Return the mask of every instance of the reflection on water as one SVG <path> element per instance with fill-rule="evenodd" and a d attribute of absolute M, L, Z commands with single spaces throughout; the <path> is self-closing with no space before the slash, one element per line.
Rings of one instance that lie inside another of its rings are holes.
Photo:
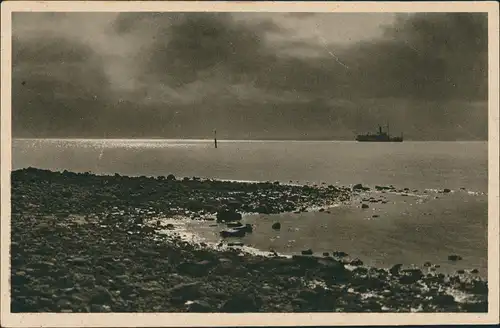
<path fill-rule="evenodd" d="M 292 181 L 349 185 L 358 182 L 373 185 L 392 185 L 419 189 L 432 188 L 440 189 L 445 188 L 458 189 L 462 187 L 472 191 L 487 191 L 487 142 L 431 142 L 371 143 L 308 141 L 230 141 L 219 141 L 219 148 L 214 149 L 211 140 L 102 140 L 21 139 L 13 141 L 13 168 L 33 167 L 82 172 L 89 171 L 100 174 L 147 175 L 160 175 L 193 176 L 224 179 L 262 181 Z"/>
<path fill-rule="evenodd" d="M 436 193 L 412 197 L 397 195 L 384 195 L 387 203 L 370 203 L 369 209 L 361 209 L 357 201 L 348 206 L 341 206 L 330 208 L 323 212 L 289 213 L 274 215 L 245 215 L 243 223 L 251 223 L 254 227 L 254 232 L 242 238 L 231 238 L 223 239 L 218 235 L 221 230 L 228 229 L 226 225 L 212 222 L 188 221 L 184 224 L 184 229 L 214 243 L 223 242 L 242 242 L 247 246 L 266 251 L 274 250 L 284 254 L 294 254 L 310 248 L 319 256 L 324 252 L 344 251 L 354 258 L 360 258 L 366 264 L 374 266 L 388 267 L 397 263 L 422 265 L 426 262 L 440 265 L 442 272 L 454 272 L 460 269 L 478 269 L 483 276 L 487 276 L 487 203 L 485 198 L 462 191 L 448 194 L 439 194 L 440 198 L 436 198 Z M 447 255 L 458 254 L 464 259 L 457 262 L 450 262 Z M 274 222 L 281 222 L 281 230 L 271 229 Z M 461 216 L 455 212 L 457 204 L 467 203 L 461 206 Z"/>

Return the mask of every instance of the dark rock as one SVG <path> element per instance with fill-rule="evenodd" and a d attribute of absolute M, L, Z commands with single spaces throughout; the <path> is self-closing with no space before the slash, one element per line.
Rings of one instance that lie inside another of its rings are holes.
<path fill-rule="evenodd" d="M 380 216 L 376 214 L 375 214 L 371 216 L 374 218 L 378 218 Z"/>
<path fill-rule="evenodd" d="M 462 257 L 458 255 L 449 255 L 448 258 L 448 260 L 453 261 L 457 261 L 462 260 Z"/>
<path fill-rule="evenodd" d="M 52 268 L 56 265 L 52 262 L 48 261 L 39 261 L 32 264 L 31 267 L 35 269 L 46 270 L 52 270 Z"/>
<path fill-rule="evenodd" d="M 488 302 L 486 301 L 480 301 L 482 302 L 474 303 L 467 303 L 461 304 L 463 311 L 473 313 L 487 313 L 488 311 Z"/>
<path fill-rule="evenodd" d="M 115 280 L 121 282 L 121 283 L 125 283 L 129 281 L 130 279 L 130 277 L 126 274 L 122 274 L 124 275 L 119 275 L 114 277 Z"/>
<path fill-rule="evenodd" d="M 236 295 L 231 298 L 224 303 L 220 309 L 220 312 L 227 313 L 234 313 L 255 312 L 259 312 L 259 306 L 256 300 L 253 296 L 249 295 L 245 295 L 241 294 L 242 295 Z"/>
<path fill-rule="evenodd" d="M 368 269 L 364 267 L 356 267 L 353 271 L 353 273 L 360 275 L 362 275 L 363 276 L 368 274 Z"/>
<path fill-rule="evenodd" d="M 272 225 L 272 229 L 278 230 L 281 229 L 281 223 L 277 222 Z"/>
<path fill-rule="evenodd" d="M 342 251 L 335 251 L 331 254 L 333 254 L 333 256 L 341 258 L 349 256 L 348 255 L 348 254 Z"/>
<path fill-rule="evenodd" d="M 360 292 L 365 292 L 368 290 L 383 290 L 389 288 L 389 287 L 388 283 L 383 280 L 379 279 L 378 277 L 366 276 L 357 276 L 355 275 L 349 279 L 349 282 Z"/>
<path fill-rule="evenodd" d="M 315 300 L 318 296 L 318 293 L 313 290 L 307 289 L 300 291 L 297 296 L 301 299 L 309 301 Z"/>
<path fill-rule="evenodd" d="M 245 245 L 241 242 L 231 242 L 227 244 L 230 247 L 234 247 L 232 246 L 239 247 Z"/>
<path fill-rule="evenodd" d="M 158 252 L 146 249 L 140 248 L 137 249 L 137 254 L 141 255 L 142 256 L 146 256 L 155 257 L 159 255 Z"/>
<path fill-rule="evenodd" d="M 470 273 L 474 274 L 478 274 L 479 273 L 478 269 L 473 269 L 469 271 L 471 272 Z"/>
<path fill-rule="evenodd" d="M 423 272 L 419 269 L 408 269 L 402 271 L 402 275 L 399 280 L 400 283 L 405 284 L 412 284 L 418 281 L 424 277 Z"/>
<path fill-rule="evenodd" d="M 223 238 L 236 237 L 244 237 L 246 233 L 245 230 L 231 229 L 229 230 L 224 230 L 220 232 L 220 234 Z"/>
<path fill-rule="evenodd" d="M 215 312 L 214 310 L 207 302 L 199 300 L 194 301 L 190 302 L 187 304 L 187 312 L 204 313 Z"/>
<path fill-rule="evenodd" d="M 366 209 L 370 207 L 366 204 L 362 204 L 361 208 L 364 209 Z"/>
<path fill-rule="evenodd" d="M 262 204 L 258 206 L 255 210 L 257 213 L 264 214 L 270 214 L 270 210 L 268 206 Z"/>
<path fill-rule="evenodd" d="M 359 183 L 359 184 L 354 185 L 352 188 L 352 190 L 361 190 L 366 191 L 371 189 L 368 187 L 366 187 Z"/>
<path fill-rule="evenodd" d="M 114 298 L 107 288 L 106 288 L 102 286 L 96 286 L 93 291 L 93 293 L 90 300 L 90 303 L 95 304 L 99 304 L 101 305 L 108 304 L 112 303 Z"/>
<path fill-rule="evenodd" d="M 432 263 L 431 265 L 431 262 L 425 262 L 424 265 L 424 267 L 431 267 Z"/>
<path fill-rule="evenodd" d="M 313 253 L 314 252 L 310 249 L 306 250 L 301 251 L 301 254 L 304 255 L 312 255 Z"/>
<path fill-rule="evenodd" d="M 363 264 L 363 262 L 359 259 L 355 259 L 349 263 L 350 265 L 355 266 L 362 266 Z"/>
<path fill-rule="evenodd" d="M 317 260 L 320 270 L 324 274 L 324 278 L 329 279 L 334 278 L 338 280 L 339 279 L 347 278 L 351 273 L 345 268 L 344 264 L 339 261 L 329 258 L 323 258 Z"/>
<path fill-rule="evenodd" d="M 396 264 L 392 266 L 389 271 L 391 275 L 396 276 L 398 276 L 401 268 L 402 266 L 402 264 Z"/>
<path fill-rule="evenodd" d="M 460 274 L 464 274 L 465 272 L 465 270 L 461 269 L 457 270 L 457 273 Z"/>
<path fill-rule="evenodd" d="M 245 226 L 241 225 L 237 227 L 233 227 L 235 228 L 232 230 L 238 230 L 242 231 L 246 233 L 252 233 L 253 231 L 253 226 L 250 224 L 247 224 L 243 225 Z"/>
<path fill-rule="evenodd" d="M 455 305 L 456 303 L 456 302 L 453 296 L 444 294 L 445 295 L 437 295 L 432 298 L 432 300 L 433 304 L 441 306 L 446 306 Z"/>
<path fill-rule="evenodd" d="M 201 289 L 202 283 L 200 282 L 195 282 L 191 283 L 185 283 L 179 284 L 168 290 L 168 294 L 169 294 L 173 297 L 184 301 L 189 300 L 195 299 L 201 295 Z"/>
<path fill-rule="evenodd" d="M 447 193 L 451 192 L 451 190 L 447 188 L 443 189 L 444 194 L 445 193 Z"/>
<path fill-rule="evenodd" d="M 310 266 L 316 266 L 318 263 L 318 258 L 314 257 L 315 256 L 303 255 L 293 255 L 292 258 L 292 260 L 301 265 Z"/>
<path fill-rule="evenodd" d="M 91 304 L 90 307 L 90 312 L 96 312 L 100 313 L 105 312 L 111 312 L 111 309 L 109 305 L 93 304 Z"/>
<path fill-rule="evenodd" d="M 227 227 L 233 228 L 237 227 L 241 227 L 243 225 L 239 222 L 228 222 L 226 223 Z"/>
<path fill-rule="evenodd" d="M 477 280 L 473 280 L 466 290 L 471 293 L 478 295 L 487 295 L 488 293 L 488 283 L 484 281 Z"/>
<path fill-rule="evenodd" d="M 176 179 L 176 177 L 172 174 L 170 174 L 166 177 L 167 181 L 175 181 Z"/>
<path fill-rule="evenodd" d="M 231 200 L 227 202 L 227 205 L 230 209 L 234 210 L 238 210 L 237 209 L 241 208 L 242 204 L 240 201 L 236 200 Z"/>
<path fill-rule="evenodd" d="M 329 255 L 329 252 L 323 252 L 323 256 L 328 257 L 329 257 L 330 253 Z"/>
<path fill-rule="evenodd" d="M 177 266 L 177 271 L 182 274 L 186 274 L 191 276 L 200 277 L 207 275 L 214 264 L 211 262 L 207 260 L 202 260 L 204 261 L 194 262 L 186 262 L 182 263 Z"/>
<path fill-rule="evenodd" d="M 17 285 L 20 286 L 25 284 L 28 283 L 28 279 L 29 280 L 26 274 L 26 272 L 22 271 L 17 271 L 15 275 L 11 276 L 11 281 L 13 285 Z"/>
<path fill-rule="evenodd" d="M 223 209 L 219 211 L 218 211 L 216 217 L 217 215 L 217 222 L 224 222 L 241 221 L 243 216 L 239 213 L 233 210 L 227 209 Z"/>

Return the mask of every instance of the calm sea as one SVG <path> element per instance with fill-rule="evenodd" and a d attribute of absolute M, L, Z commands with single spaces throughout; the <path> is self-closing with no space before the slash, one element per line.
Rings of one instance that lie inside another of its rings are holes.
<path fill-rule="evenodd" d="M 312 213 L 260 218 L 250 217 L 246 219 L 257 224 L 256 232 L 244 240 L 247 244 L 266 250 L 270 248 L 285 252 L 295 252 L 305 248 L 321 251 L 342 250 L 371 264 L 388 265 L 395 263 L 412 263 L 421 264 L 425 261 L 440 263 L 446 271 L 461 268 L 479 268 L 484 275 L 487 269 L 487 200 L 488 178 L 487 142 L 433 142 L 365 143 L 330 141 L 220 141 L 216 150 L 211 140 L 104 140 L 14 139 L 13 145 L 12 169 L 28 167 L 106 174 L 140 175 L 153 176 L 173 174 L 179 177 L 190 176 L 236 180 L 297 182 L 348 185 L 358 183 L 369 185 L 393 185 L 399 188 L 418 189 L 417 195 L 408 197 L 391 196 L 389 204 L 374 206 L 363 212 L 356 206 L 338 208 L 329 213 Z M 452 188 L 450 195 L 422 193 L 426 189 L 439 189 Z M 465 259 L 457 264 L 448 263 L 447 254 L 459 254 Z M 193 229 L 201 229 L 207 238 L 216 234 L 212 229 L 193 225 Z M 269 225 L 278 220 L 285 226 L 278 234 Z M 379 215 L 376 219 L 372 218 L 373 213 Z"/>

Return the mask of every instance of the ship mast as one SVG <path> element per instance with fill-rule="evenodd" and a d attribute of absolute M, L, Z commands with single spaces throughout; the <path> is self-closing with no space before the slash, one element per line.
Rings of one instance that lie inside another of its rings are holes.
<path fill-rule="evenodd" d="M 214 129 L 214 145 L 216 149 L 217 147 L 217 140 L 216 129 Z"/>

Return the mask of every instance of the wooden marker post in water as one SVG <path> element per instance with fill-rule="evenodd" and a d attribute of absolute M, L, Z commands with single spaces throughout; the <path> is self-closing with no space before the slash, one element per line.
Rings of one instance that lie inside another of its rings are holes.
<path fill-rule="evenodd" d="M 217 147 L 217 140 L 216 131 L 214 128 L 214 143 L 216 149 Z"/>

